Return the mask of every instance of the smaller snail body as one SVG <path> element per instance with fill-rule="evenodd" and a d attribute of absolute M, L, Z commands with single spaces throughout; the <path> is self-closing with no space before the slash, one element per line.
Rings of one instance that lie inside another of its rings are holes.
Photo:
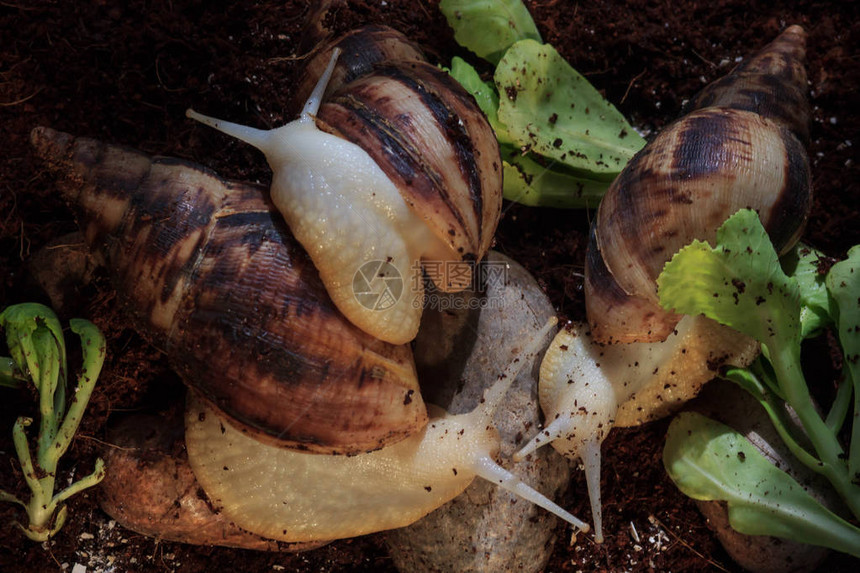
<path fill-rule="evenodd" d="M 337 539 L 406 526 L 460 494 L 478 475 L 548 510 L 584 531 L 590 527 L 532 489 L 493 460 L 499 449 L 499 436 L 492 424 L 493 413 L 525 361 L 522 357 L 514 360 L 485 393 L 483 403 L 471 412 L 453 415 L 435 407 L 425 429 L 396 444 L 374 452 L 352 456 L 322 456 L 275 448 L 249 438 L 192 395 L 186 415 L 186 443 L 190 462 L 202 487 L 224 514 L 242 528 L 267 538 L 292 542 Z M 534 339 L 523 355 L 534 354 L 554 324 L 553 319 Z M 260 483 L 270 484 L 260 489 Z"/>
<path fill-rule="evenodd" d="M 520 459 L 548 442 L 561 454 L 573 460 L 581 459 L 585 469 L 597 542 L 602 541 L 602 511 L 600 501 L 600 445 L 614 426 L 630 426 L 665 415 L 696 394 L 705 383 L 716 375 L 720 365 L 726 363 L 746 364 L 757 354 L 757 346 L 735 332 L 704 317 L 684 316 L 666 340 L 660 342 L 604 345 L 595 342 L 585 323 L 571 324 L 559 331 L 541 362 L 539 398 L 546 420 L 545 427 L 515 455 L 513 459 Z"/>
<path fill-rule="evenodd" d="M 335 66 L 341 47 L 332 47 L 324 51 L 331 58 L 298 119 L 274 130 L 261 130 L 210 118 L 189 110 L 187 115 L 263 150 L 273 171 L 271 198 L 314 263 L 334 303 L 351 322 L 381 340 L 398 344 L 414 339 L 421 316 L 423 289 L 420 261 L 426 259 L 443 262 L 476 261 L 487 251 L 501 209 L 501 184 L 497 145 L 491 129 L 470 97 L 448 77 L 425 62 L 414 60 L 377 63 L 370 73 L 353 79 Z M 468 272 L 430 276 L 444 290 L 455 290 L 469 284 Z M 399 282 L 408 286 L 375 304 L 355 295 Z M 334 72 L 347 83 L 335 90 L 326 104 L 322 100 Z M 361 277 L 357 274 L 366 262 L 389 263 L 372 269 L 382 275 Z M 414 47 L 404 41 L 407 57 L 415 57 Z M 359 50 L 355 33 L 345 45 Z M 387 47 L 380 55 L 387 56 L 392 52 Z"/>
<path fill-rule="evenodd" d="M 559 334 L 548 351 L 541 369 L 540 394 L 547 427 L 516 455 L 515 459 L 550 441 L 562 453 L 585 464 L 597 540 L 602 539 L 599 493 L 600 444 L 614 424 L 633 425 L 665 415 L 696 393 L 724 364 L 746 365 L 754 359 L 758 346 L 751 340 L 703 317 L 683 317 L 663 309 L 658 303 L 656 278 L 672 255 L 695 239 L 713 241 L 718 227 L 733 213 L 745 207 L 756 209 L 778 250 L 785 251 L 800 237 L 811 205 L 811 184 L 808 158 L 799 138 L 805 137 L 808 109 L 805 102 L 805 32 L 794 25 L 732 73 L 704 89 L 694 102 L 697 107 L 669 126 L 635 156 L 608 189 L 591 228 L 586 263 L 585 288 L 588 325 L 575 325 Z"/>

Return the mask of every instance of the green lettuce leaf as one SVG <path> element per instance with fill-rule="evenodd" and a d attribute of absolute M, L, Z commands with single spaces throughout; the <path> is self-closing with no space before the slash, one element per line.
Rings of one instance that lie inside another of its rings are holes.
<path fill-rule="evenodd" d="M 532 40 L 522 40 L 511 46 L 498 65 L 494 78 L 500 97 L 498 117 L 506 126 L 515 143 L 548 158 L 554 159 L 574 168 L 596 173 L 617 174 L 645 143 L 644 139 L 635 132 L 620 112 L 610 103 L 550 45 L 544 45 Z"/>
<path fill-rule="evenodd" d="M 456 80 L 474 97 L 479 107 L 484 114 L 493 129 L 500 144 L 509 144 L 514 142 L 507 133 L 507 127 L 498 119 L 499 97 L 494 84 L 483 81 L 475 68 L 461 58 L 455 56 L 452 60 L 451 68 L 447 71 Z"/>
<path fill-rule="evenodd" d="M 521 0 L 441 0 L 439 7 L 454 32 L 456 42 L 492 63 L 497 64 L 509 47 L 519 40 L 530 39 L 541 41 L 540 35 L 529 12 Z"/>
<path fill-rule="evenodd" d="M 531 154 L 522 154 L 517 150 L 509 148 L 502 148 L 503 168 L 504 198 L 513 201 L 530 206 L 561 208 L 597 208 L 611 181 L 599 180 L 572 173 L 562 165 L 553 161 L 546 165 L 544 160 L 539 161 Z"/>
<path fill-rule="evenodd" d="M 818 334 L 823 327 L 827 326 L 833 322 L 829 295 L 825 283 L 825 274 L 820 271 L 822 263 L 827 261 L 827 257 L 822 253 L 799 242 L 794 248 L 783 256 L 780 261 L 786 274 L 796 280 L 800 291 L 802 305 L 800 317 L 801 325 L 801 337 L 805 339 Z"/>
<path fill-rule="evenodd" d="M 849 475 L 856 476 L 860 475 L 860 424 L 857 416 L 860 412 L 860 244 L 849 249 L 847 260 L 834 264 L 826 278 L 826 285 L 835 307 L 834 316 L 843 353 L 844 371 L 846 375 L 845 386 L 853 385 L 855 415 L 850 443 L 849 464 Z"/>
<path fill-rule="evenodd" d="M 717 245 L 713 250 L 707 242 L 697 241 L 680 250 L 666 266 L 657 281 L 660 301 L 664 307 L 685 314 L 703 314 L 752 337 L 771 348 L 796 348 L 799 355 L 801 297 L 797 281 L 785 276 L 776 253 L 756 213 L 751 210 L 741 210 L 729 218 L 717 232 Z"/>
<path fill-rule="evenodd" d="M 860 530 L 833 513 L 816 501 L 791 477 L 771 464 L 750 442 L 732 428 L 693 412 L 686 412 L 679 415 L 670 425 L 663 454 L 663 460 L 667 473 L 683 493 L 697 500 L 721 500 L 727 502 L 729 522 L 737 532 L 752 535 L 771 535 L 799 542 L 827 547 L 860 557 Z"/>

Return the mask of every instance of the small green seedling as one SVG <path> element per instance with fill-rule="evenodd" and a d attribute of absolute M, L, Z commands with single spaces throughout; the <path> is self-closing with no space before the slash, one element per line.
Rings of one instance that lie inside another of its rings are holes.
<path fill-rule="evenodd" d="M 25 429 L 35 423 L 32 418 L 22 416 L 17 419 L 13 427 L 13 441 L 31 497 L 27 502 L 8 492 L 0 490 L 0 500 L 19 504 L 27 511 L 29 524 L 14 523 L 33 541 L 45 541 L 57 533 L 67 519 L 67 508 L 63 503 L 71 496 L 100 482 L 105 475 L 104 462 L 98 458 L 92 473 L 54 495 L 58 461 L 68 448 L 80 422 L 105 358 L 105 338 L 96 326 L 84 319 L 71 319 L 69 328 L 81 338 L 83 359 L 82 369 L 67 408 L 66 391 L 67 376 L 66 349 L 60 322 L 52 310 L 40 304 L 24 303 L 6 308 L 0 315 L 0 329 L 5 330 L 8 349 L 12 356 L 0 358 L 0 384 L 15 385 L 28 379 L 35 387 L 39 404 L 39 429 L 33 458 Z"/>
<path fill-rule="evenodd" d="M 824 278 L 818 255 L 804 246 L 794 252 L 792 276 L 787 276 L 755 211 L 743 210 L 730 217 L 718 231 L 716 248 L 697 240 L 683 249 L 667 264 L 657 281 L 662 306 L 686 314 L 704 314 L 761 342 L 763 355 L 749 369 L 731 369 L 724 375 L 751 393 L 762 405 L 788 449 L 805 465 L 828 479 L 855 518 L 860 518 L 860 384 L 860 245 L 850 250 L 848 259 L 832 266 Z M 685 493 L 697 499 L 718 499 L 728 501 L 730 525 L 740 532 L 781 537 L 826 546 L 860 557 L 860 529 L 805 499 L 798 484 L 778 469 L 763 466 L 751 453 L 743 436 L 729 436 L 726 429 L 716 428 L 705 418 L 687 416 L 670 425 L 663 461 L 670 476 Z M 843 352 L 845 367 L 835 401 L 826 417 L 816 411 L 801 365 L 801 344 L 804 338 L 831 324 L 835 326 Z M 807 451 L 795 437 L 786 416 L 786 405 L 795 412 L 812 447 Z M 853 426 L 849 447 L 844 449 L 839 436 L 853 408 Z M 740 465 L 728 466 L 742 447 L 746 453 Z"/>

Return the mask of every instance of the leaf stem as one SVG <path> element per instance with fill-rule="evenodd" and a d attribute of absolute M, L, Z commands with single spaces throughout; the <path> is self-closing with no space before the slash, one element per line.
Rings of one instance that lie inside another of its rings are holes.
<path fill-rule="evenodd" d="M 782 344 L 777 353 L 772 353 L 773 365 L 777 375 L 777 379 L 789 405 L 794 409 L 819 458 L 819 463 L 808 467 L 825 476 L 834 486 L 855 516 L 860 518 L 860 488 L 851 481 L 845 457 L 845 453 L 836 436 L 830 429 L 815 409 L 806 382 L 803 377 L 800 362 L 800 345 L 788 345 Z"/>

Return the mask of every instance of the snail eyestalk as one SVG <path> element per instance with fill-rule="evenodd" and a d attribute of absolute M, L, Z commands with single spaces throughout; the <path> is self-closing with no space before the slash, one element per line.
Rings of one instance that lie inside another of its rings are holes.
<path fill-rule="evenodd" d="M 53 311 L 39 304 L 27 303 L 7 307 L 0 315 L 0 328 L 5 329 L 7 342 L 17 378 L 26 377 L 34 384 L 39 400 L 39 429 L 35 457 L 31 454 L 25 430 L 35 421 L 23 416 L 18 418 L 13 427 L 13 441 L 31 496 L 27 503 L 11 493 L 0 490 L 0 500 L 21 505 L 28 514 L 28 525 L 16 524 L 28 538 L 39 542 L 48 540 L 64 525 L 68 512 L 64 502 L 73 495 L 100 482 L 105 475 L 104 462 L 98 458 L 92 473 L 54 495 L 58 460 L 67 450 L 81 419 L 104 361 L 105 353 L 105 338 L 91 322 L 81 319 L 74 319 L 70 322 L 71 330 L 82 338 L 83 364 L 71 402 L 66 411 L 66 382 L 67 370 L 65 344 L 60 323 Z"/>

